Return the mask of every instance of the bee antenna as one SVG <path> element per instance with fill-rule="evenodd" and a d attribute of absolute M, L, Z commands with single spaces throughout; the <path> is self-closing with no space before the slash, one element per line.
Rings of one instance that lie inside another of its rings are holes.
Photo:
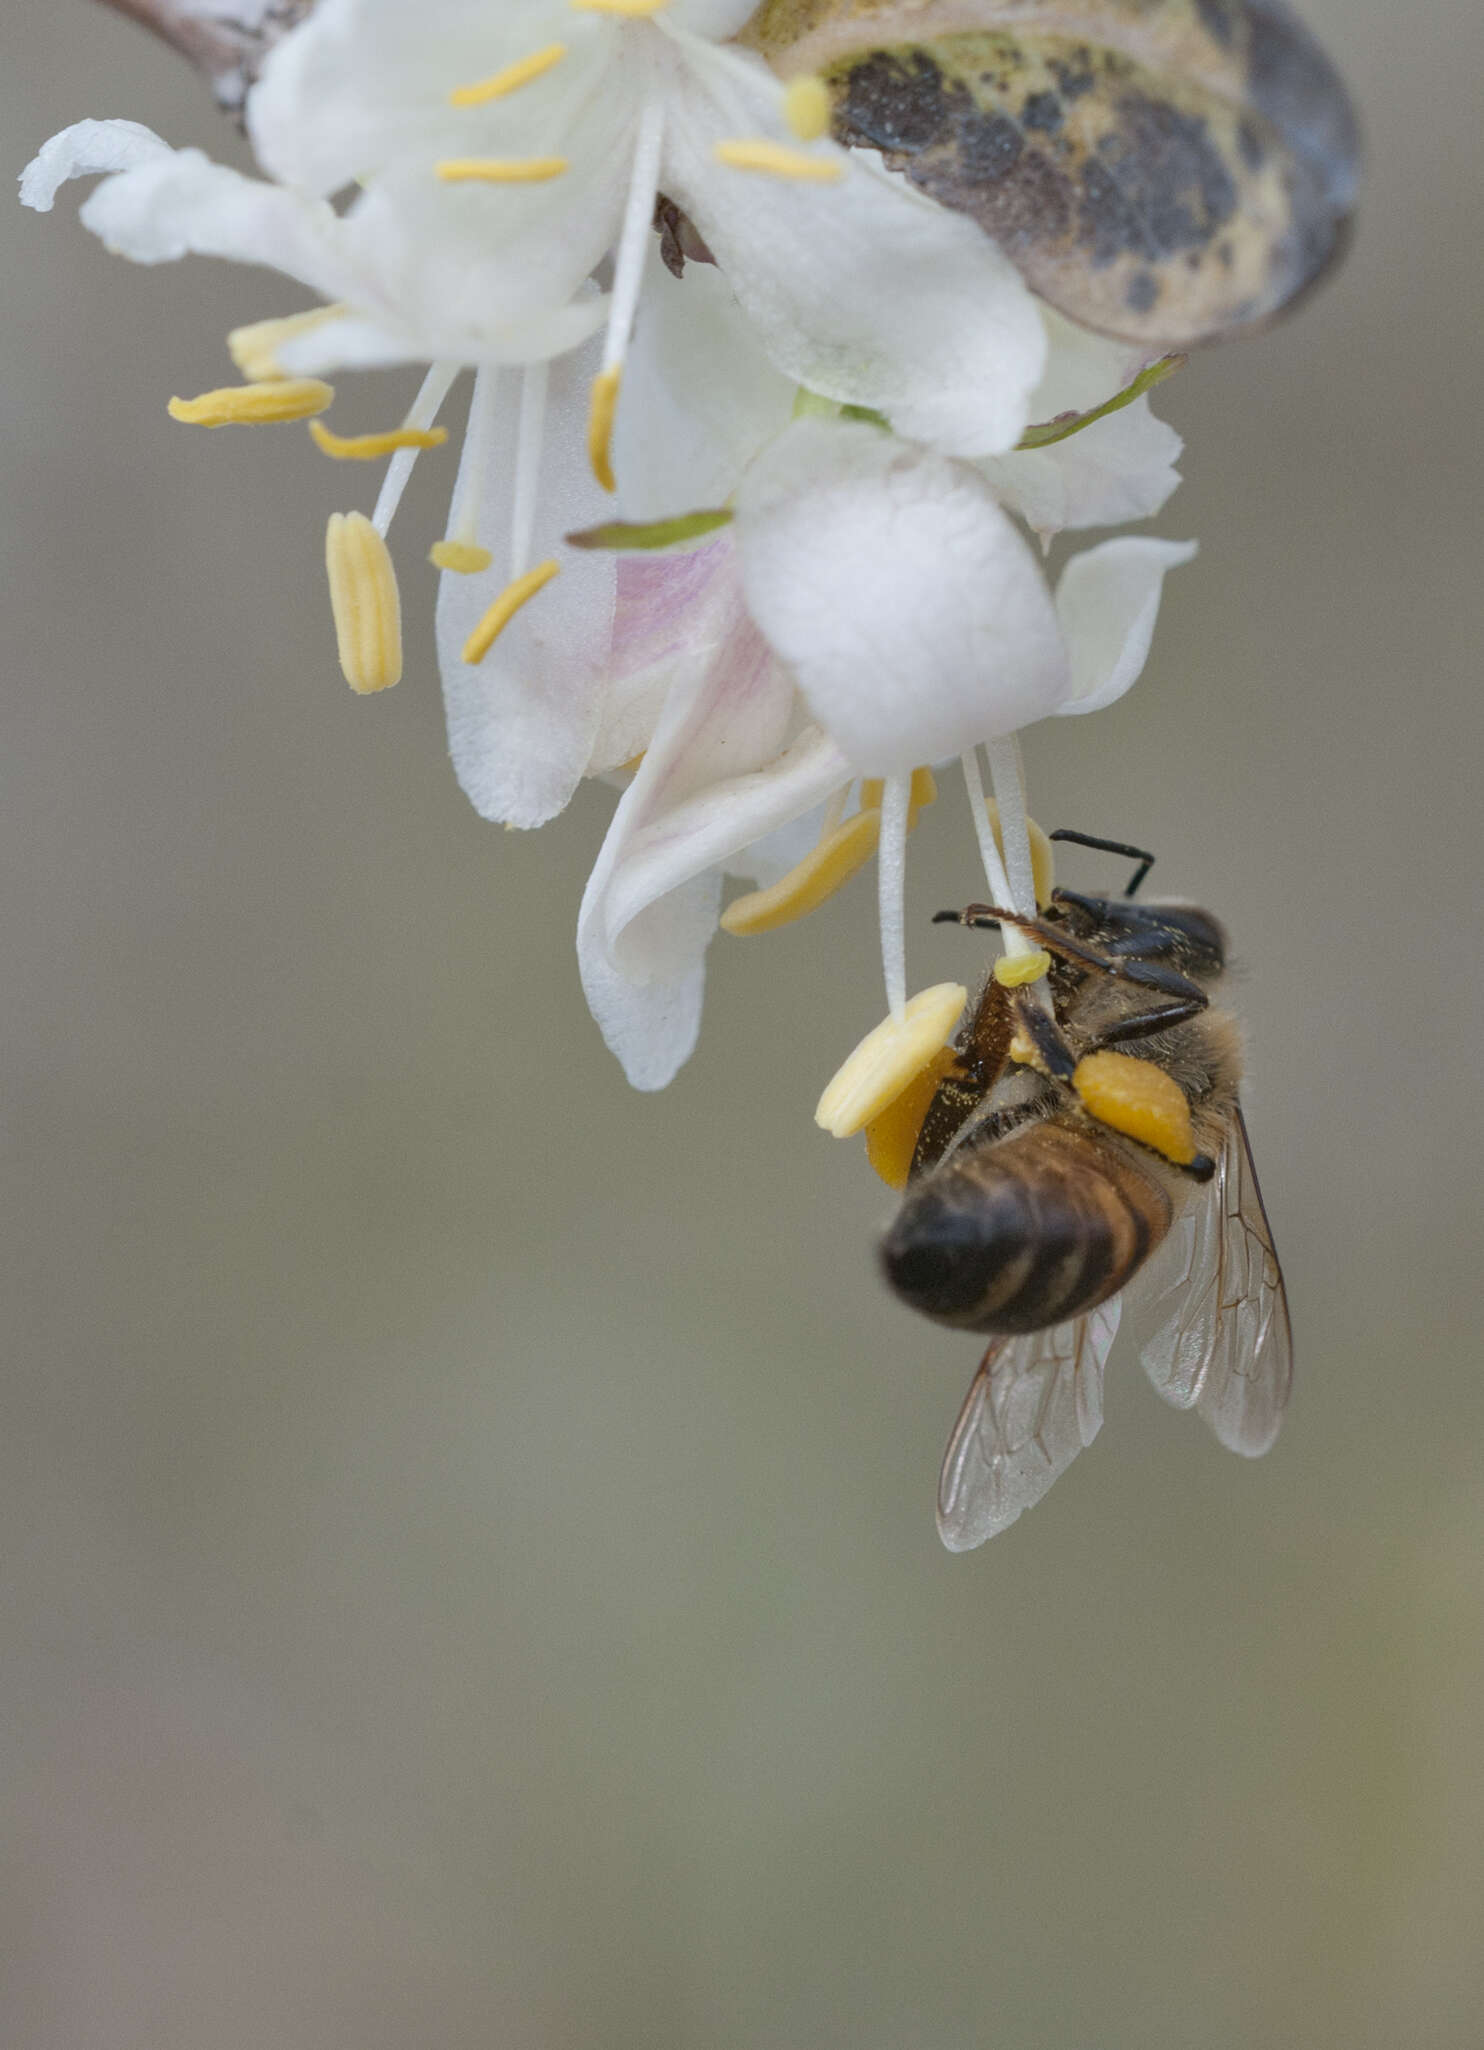
<path fill-rule="evenodd" d="M 931 922 L 935 924 L 953 923 L 980 929 L 999 930 L 1000 919 L 979 914 L 979 907 L 970 906 L 963 909 L 944 909 L 933 914 Z"/>

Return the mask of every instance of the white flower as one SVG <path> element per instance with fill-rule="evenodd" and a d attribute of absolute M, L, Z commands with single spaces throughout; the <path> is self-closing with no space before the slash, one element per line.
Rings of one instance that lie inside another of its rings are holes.
<path fill-rule="evenodd" d="M 614 587 L 611 566 L 579 561 L 555 537 L 598 516 L 580 473 L 587 456 L 607 489 L 613 416 L 624 439 L 620 376 L 646 279 L 671 281 L 649 254 L 658 194 L 680 207 L 724 271 L 769 378 L 883 412 L 925 444 L 981 455 L 1014 446 L 1047 352 L 1041 317 L 1014 269 L 971 222 L 924 199 L 869 155 L 851 155 L 820 134 L 817 86 L 810 121 L 760 58 L 728 42 L 754 10 L 748 0 L 321 0 L 306 20 L 276 43 L 246 104 L 248 129 L 267 179 L 248 178 L 129 122 L 83 122 L 50 140 L 22 177 L 22 199 L 45 211 L 67 178 L 104 173 L 81 219 L 115 251 L 147 263 L 199 252 L 270 266 L 323 295 L 329 306 L 236 332 L 233 353 L 250 383 L 172 407 L 180 419 L 305 419 L 330 403 L 324 372 L 412 360 L 431 365 L 423 389 L 400 427 L 381 435 L 343 438 L 313 429 L 328 454 L 393 457 L 370 521 L 333 522 L 328 554 L 343 668 L 357 690 L 381 689 L 401 675 L 400 609 L 385 538 L 418 450 L 444 438 L 436 418 L 460 367 L 480 373 L 450 531 L 433 558 L 448 571 L 492 574 L 441 604 L 443 667 L 461 770 L 468 725 L 497 722 L 513 739 L 500 763 L 463 777 L 485 815 L 528 827 L 564 806 L 584 765 L 600 712 L 595 669 L 581 651 L 604 641 Z M 548 395 L 560 404 L 565 444 L 552 453 L 545 428 Z M 644 408 L 645 436 L 688 432 Z M 695 384 L 720 373 L 694 338 Z M 561 589 L 522 611 L 560 573 Z M 606 296 L 591 280 L 611 260 Z"/>
<path fill-rule="evenodd" d="M 699 1023 L 706 948 L 716 927 L 724 872 L 783 887 L 783 916 L 815 901 L 880 844 L 884 960 L 892 1010 L 906 999 L 901 883 L 913 768 L 961 757 L 974 799 L 974 828 L 999 901 L 1016 893 L 987 834 L 975 748 L 984 743 L 1003 783 L 1018 729 L 1050 713 L 1078 713 L 1110 702 L 1134 682 L 1148 654 L 1164 571 L 1194 554 L 1194 545 L 1121 537 L 1072 557 L 1053 594 L 993 487 L 994 464 L 969 465 L 862 423 L 812 417 L 788 423 L 789 395 L 750 354 L 720 278 L 706 278 L 685 302 L 685 318 L 708 324 L 707 362 L 729 370 L 686 397 L 683 474 L 704 480 L 715 502 L 735 487 L 734 522 L 690 553 L 621 558 L 592 771 L 611 771 L 645 751 L 619 805 L 583 901 L 578 943 L 586 992 L 607 1040 L 638 1087 L 662 1087 L 691 1051 Z M 678 395 L 690 379 L 672 329 L 680 298 L 659 284 L 635 342 L 634 393 Z M 630 510 L 654 516 L 676 483 L 674 446 L 657 437 L 633 454 Z M 1064 510 L 1096 516 L 1104 486 L 1083 497 L 1077 470 L 1063 488 Z M 484 742 L 473 725 L 463 732 L 467 784 Z M 871 817 L 858 825 L 848 806 L 863 781 L 885 780 L 858 800 Z M 1040 457 L 1048 475 L 1067 458 L 1048 448 Z"/>

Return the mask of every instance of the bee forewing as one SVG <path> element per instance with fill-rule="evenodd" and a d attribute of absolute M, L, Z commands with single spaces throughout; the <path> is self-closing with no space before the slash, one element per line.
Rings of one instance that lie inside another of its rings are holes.
<path fill-rule="evenodd" d="M 938 1529 L 946 1549 L 956 1552 L 971 1550 L 1006 1528 L 1043 1496 L 1080 1450 L 1091 1443 L 1101 1426 L 1103 1370 L 1120 1321 L 1117 1296 L 1086 1315 L 1037 1332 L 994 1340 L 977 1372 L 947 1446 L 939 1483 Z"/>
<path fill-rule="evenodd" d="M 1175 1221 L 1165 1243 L 1146 1270 L 1155 1291 L 1150 1301 L 1157 1328 L 1142 1349 L 1143 1363 L 1158 1394 L 1179 1408 L 1196 1406 L 1220 1441 L 1233 1451 L 1255 1458 L 1268 1450 L 1277 1436 L 1292 1381 L 1292 1343 L 1282 1276 L 1251 1159 L 1245 1125 L 1238 1110 L 1208 1189 Z"/>

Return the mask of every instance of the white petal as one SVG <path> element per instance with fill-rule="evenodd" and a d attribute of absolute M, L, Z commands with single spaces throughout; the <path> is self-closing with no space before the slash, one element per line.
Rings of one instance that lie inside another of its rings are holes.
<path fill-rule="evenodd" d="M 357 180 L 376 176 L 392 162 L 460 155 L 529 154 L 524 130 L 544 118 L 549 137 L 584 104 L 617 39 L 614 24 L 539 0 L 443 0 L 318 0 L 309 18 L 275 45 L 248 100 L 248 124 L 256 155 L 273 176 L 304 190 L 326 195 Z M 450 107 L 449 94 L 560 38 L 568 55 L 551 73 L 506 100 L 464 109 Z"/>
<path fill-rule="evenodd" d="M 583 990 L 595 1021 L 633 1088 L 649 1091 L 665 1088 L 693 1051 L 699 1034 L 704 994 L 704 953 L 717 924 L 722 883 L 719 873 L 705 874 L 675 892 L 663 912 L 671 927 L 669 952 L 690 957 L 687 967 L 671 978 L 638 983 L 621 974 L 610 957 L 601 931 L 605 873 L 601 856 L 583 899 L 578 926 L 578 958 Z"/>
<path fill-rule="evenodd" d="M 1064 569 L 1057 588 L 1056 607 L 1072 665 L 1073 696 L 1058 709 L 1067 714 L 1096 711 L 1114 702 L 1136 682 L 1147 660 L 1166 571 L 1192 560 L 1198 544 L 1120 537 L 1073 556 Z"/>
<path fill-rule="evenodd" d="M 760 62 L 749 80 L 732 50 L 707 60 L 706 45 L 696 45 L 692 65 L 696 83 L 667 106 L 664 189 L 690 213 L 775 363 L 787 375 L 827 396 L 883 411 L 903 434 L 956 453 L 983 455 L 1013 447 L 1028 419 L 1029 397 L 1042 373 L 1047 342 L 1035 305 L 1014 267 L 972 223 L 924 198 L 868 155 L 849 155 L 822 141 L 811 152 L 839 158 L 846 174 L 838 183 L 807 183 L 738 170 L 715 161 L 714 145 L 727 137 L 788 136 L 781 124 L 779 84 Z"/>
<path fill-rule="evenodd" d="M 517 407 L 517 379 L 504 372 L 482 485 L 479 539 L 495 556 L 490 570 L 476 577 L 445 573 L 438 592 L 437 629 L 451 752 L 461 786 L 482 816 L 523 827 L 536 827 L 563 809 L 586 768 L 597 729 L 604 663 L 611 639 L 616 573 L 612 555 L 568 548 L 560 537 L 603 518 L 609 502 L 591 476 L 584 444 L 547 426 L 536 515 L 534 559 L 556 558 L 560 574 L 513 619 L 478 666 L 462 661 L 464 642 L 511 576 L 511 517 Z M 565 409 L 587 385 L 597 366 L 596 346 L 552 366 L 552 398 Z M 470 455 L 467 447 L 454 503 L 461 503 Z"/>
<path fill-rule="evenodd" d="M 742 625 L 743 609 L 734 543 L 728 534 L 697 549 L 672 555 L 629 554 L 618 557 L 615 608 L 601 721 L 587 773 L 600 774 L 626 763 L 650 746 L 663 705 L 675 683 L 706 671 L 730 635 Z"/>
<path fill-rule="evenodd" d="M 173 154 L 169 145 L 145 126 L 129 120 L 83 120 L 52 136 L 20 174 L 20 203 L 39 211 L 51 211 L 59 186 L 73 178 L 127 170 L 155 158 Z"/>
<path fill-rule="evenodd" d="M 755 463 L 739 492 L 736 530 L 749 609 L 778 654 L 790 668 L 815 717 L 830 731 L 860 773 L 881 776 L 953 756 L 1047 715 L 1067 696 L 1071 680 L 1050 596 L 1031 552 L 976 471 L 861 425 L 805 419 L 792 425 Z"/>
<path fill-rule="evenodd" d="M 720 506 L 732 495 L 747 462 L 790 421 L 797 386 L 771 364 L 721 272 L 710 264 L 691 262 L 679 280 L 667 272 L 656 247 L 651 250 L 633 341 L 626 361 L 612 452 L 622 515 L 633 520 L 655 519 L 695 507 Z"/>
<path fill-rule="evenodd" d="M 757 10 L 758 0 L 673 0 L 663 20 L 688 33 L 714 40 L 723 40 L 734 36 Z"/>
<path fill-rule="evenodd" d="M 105 179 L 84 203 L 79 218 L 112 250 L 142 264 L 174 261 L 191 252 L 269 266 L 305 284 L 329 299 L 347 298 L 355 282 L 344 260 L 342 225 L 327 202 L 306 199 L 213 162 L 196 149 L 148 155 L 134 167 Z"/>
<path fill-rule="evenodd" d="M 723 866 L 745 846 L 813 807 L 846 779 L 849 770 L 831 742 L 815 728 L 778 753 L 795 719 L 795 694 L 745 620 L 711 658 L 672 689 L 643 762 L 620 802 L 586 893 L 579 923 L 579 960 L 588 1001 L 607 1041 L 636 1087 L 663 1087 L 692 1049 L 699 1023 L 706 948 L 716 927 Z"/>
<path fill-rule="evenodd" d="M 1184 444 L 1178 432 L 1152 414 L 1146 397 L 1047 448 L 1014 453 L 986 460 L 980 467 L 1001 501 L 1043 536 L 1064 530 L 1118 524 L 1152 516 L 1163 507 L 1181 480 L 1175 465 Z"/>

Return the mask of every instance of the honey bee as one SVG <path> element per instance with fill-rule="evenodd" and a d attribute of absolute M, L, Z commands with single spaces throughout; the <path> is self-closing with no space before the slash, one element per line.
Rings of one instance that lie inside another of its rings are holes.
<path fill-rule="evenodd" d="M 1158 1394 L 1179 1408 L 1196 1407 L 1222 1444 L 1249 1457 L 1267 1452 L 1277 1435 L 1292 1380 L 1291 1338 L 1282 1277 L 1256 1179 L 1238 1097 L 1242 1058 L 1236 1021 L 1210 1003 L 1226 962 L 1226 937 L 1215 917 L 1192 906 L 1135 900 L 1154 857 L 1122 844 L 1067 831 L 1049 836 L 1136 857 L 1141 865 L 1121 899 L 1058 890 L 1035 920 L 986 904 L 938 915 L 972 927 L 1013 923 L 1051 957 L 1042 979 L 1015 986 L 1002 958 L 974 1007 L 919 1129 L 901 1207 L 880 1243 L 888 1283 L 909 1306 L 948 1326 L 991 1335 L 947 1448 L 939 1484 L 938 1529 L 949 1550 L 968 1550 L 1004 1529 L 1041 1497 L 1102 1424 L 1102 1374 L 1118 1326 L 1121 1292 L 1138 1277 L 1151 1329 L 1141 1357 Z"/>

